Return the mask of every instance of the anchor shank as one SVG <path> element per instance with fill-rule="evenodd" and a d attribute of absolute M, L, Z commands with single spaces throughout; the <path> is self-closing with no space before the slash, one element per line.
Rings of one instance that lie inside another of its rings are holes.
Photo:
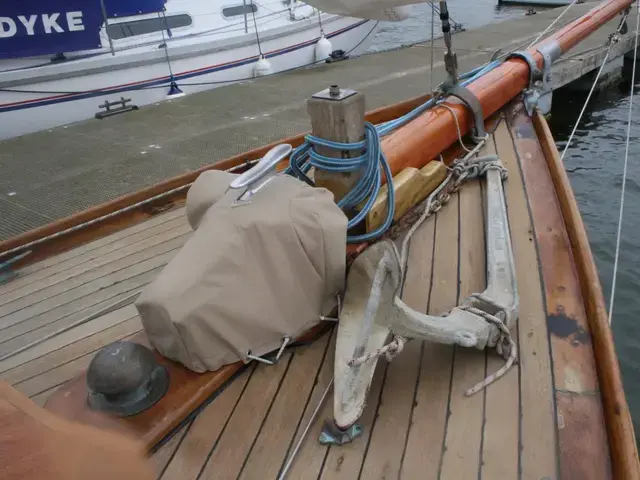
<path fill-rule="evenodd" d="M 495 303 L 505 308 L 507 316 L 507 328 L 511 327 L 512 319 L 517 318 L 518 298 L 515 267 L 511 242 L 503 183 L 500 170 L 490 168 L 486 173 L 486 203 L 487 207 L 486 218 L 486 245 L 487 267 L 487 287 L 482 296 L 488 297 Z"/>

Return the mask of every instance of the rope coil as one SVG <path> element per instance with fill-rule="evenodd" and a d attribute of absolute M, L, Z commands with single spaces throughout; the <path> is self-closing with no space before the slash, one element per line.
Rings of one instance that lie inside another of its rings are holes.
<path fill-rule="evenodd" d="M 389 166 L 380 144 L 380 134 L 377 128 L 369 122 L 365 122 L 365 140 L 353 143 L 344 143 L 327 140 L 311 135 L 305 136 L 305 143 L 294 150 L 290 157 L 290 166 L 287 171 L 310 185 L 314 185 L 307 175 L 311 167 L 330 172 L 343 173 L 363 171 L 354 187 L 336 204 L 343 210 L 353 209 L 366 200 L 364 207 L 348 222 L 348 230 L 363 222 L 373 206 L 382 186 L 380 166 L 384 172 L 388 186 L 392 185 L 393 177 Z M 347 236 L 347 242 L 354 243 L 373 240 L 379 237 L 387 231 L 393 221 L 395 210 L 395 193 L 393 188 L 388 188 L 387 213 L 384 223 L 374 231 L 364 234 Z M 330 157 L 320 154 L 314 148 L 318 146 L 348 152 L 364 149 L 364 153 L 358 157 L 350 158 L 338 158 Z"/>

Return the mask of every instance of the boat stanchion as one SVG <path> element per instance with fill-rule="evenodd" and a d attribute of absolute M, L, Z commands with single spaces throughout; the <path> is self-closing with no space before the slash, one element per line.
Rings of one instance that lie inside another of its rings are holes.
<path fill-rule="evenodd" d="M 125 417 L 138 414 L 150 408 L 162 398 L 168 390 L 170 381 L 166 368 L 156 362 L 153 352 L 148 348 L 138 343 L 127 341 L 117 341 L 106 346 L 98 352 L 91 362 L 87 371 L 87 385 L 90 391 L 87 398 L 87 403 L 91 409 L 120 417 Z"/>

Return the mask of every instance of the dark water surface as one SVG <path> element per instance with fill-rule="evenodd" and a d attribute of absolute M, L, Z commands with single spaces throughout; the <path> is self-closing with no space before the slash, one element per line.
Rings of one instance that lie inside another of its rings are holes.
<path fill-rule="evenodd" d="M 629 102 L 629 84 L 621 83 L 600 92 L 593 97 L 565 158 L 565 164 L 582 214 L 598 269 L 607 304 L 610 298 L 614 261 Z M 640 167 L 640 128 L 636 125 L 640 118 L 640 98 L 636 98 L 633 113 L 623 225 L 621 239 L 621 248 L 612 324 L 617 351 L 620 361 L 626 393 L 632 411 L 636 432 L 640 432 Z M 431 10 L 428 4 L 413 5 L 413 16 L 403 22 L 383 24 L 370 50 L 382 50 L 430 38 Z M 497 7 L 497 0 L 458 0 L 450 3 L 449 8 L 452 19 L 463 24 L 467 28 L 479 27 L 489 23 L 522 16 L 527 9 L 518 7 Z M 555 94 L 550 125 L 560 151 L 563 149 L 584 102 L 586 94 L 562 91 Z M 439 19 L 436 15 L 436 38 L 440 35 Z"/>

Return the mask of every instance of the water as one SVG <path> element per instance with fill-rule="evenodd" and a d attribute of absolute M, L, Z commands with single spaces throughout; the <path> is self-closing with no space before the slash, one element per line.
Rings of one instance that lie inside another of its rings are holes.
<path fill-rule="evenodd" d="M 396 47 L 406 44 L 427 40 L 431 38 L 431 7 L 425 3 L 413 5 L 411 17 L 401 22 L 381 22 L 380 26 L 373 43 L 369 50 L 378 51 Z M 449 2 L 449 9 L 450 17 L 453 21 L 461 23 L 468 29 L 481 27 L 490 23 L 516 17 L 522 17 L 528 8 L 522 7 L 506 7 L 497 5 L 497 0 L 461 0 Z M 441 37 L 441 26 L 438 14 L 435 14 L 435 38 Z M 473 5 L 472 10 L 469 5 Z"/>
<path fill-rule="evenodd" d="M 608 306 L 612 281 L 627 123 L 629 100 L 629 84 L 622 83 L 616 87 L 610 87 L 593 97 L 565 158 L 565 164 L 582 214 Z M 612 325 L 626 393 L 633 417 L 636 432 L 640 432 L 640 243 L 637 236 L 640 231 L 640 130 L 632 124 L 621 248 Z M 383 50 L 431 38 L 431 10 L 428 4 L 413 5 L 413 16 L 403 22 L 383 24 L 370 50 Z M 451 18 L 469 29 L 523 15 L 527 8 L 497 6 L 497 0 L 468 0 L 449 3 Z M 561 153 L 587 96 L 573 92 L 569 95 L 555 95 L 550 125 Z M 640 118 L 640 96 L 634 104 L 632 119 L 636 126 Z M 440 35 L 439 19 L 436 15 L 436 37 Z"/>

